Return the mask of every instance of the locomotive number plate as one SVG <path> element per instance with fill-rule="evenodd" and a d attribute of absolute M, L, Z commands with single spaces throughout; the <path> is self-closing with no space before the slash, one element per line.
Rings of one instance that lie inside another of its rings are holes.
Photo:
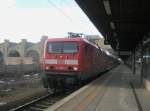
<path fill-rule="evenodd" d="M 64 60 L 63 59 L 59 59 L 57 62 L 57 64 L 64 64 Z"/>
<path fill-rule="evenodd" d="M 57 67 L 56 69 L 60 70 L 64 70 L 64 67 Z"/>

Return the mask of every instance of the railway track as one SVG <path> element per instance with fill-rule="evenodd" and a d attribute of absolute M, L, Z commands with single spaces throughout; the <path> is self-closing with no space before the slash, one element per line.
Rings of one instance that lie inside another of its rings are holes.
<path fill-rule="evenodd" d="M 62 99 L 68 95 L 72 92 L 74 91 L 69 92 L 71 91 L 67 92 L 64 94 L 65 93 L 61 94 L 63 93 L 59 94 L 55 94 L 51 95 L 49 94 L 36 99 L 25 104 L 16 108 L 11 109 L 10 111 L 42 111 L 55 103 Z"/>
<path fill-rule="evenodd" d="M 105 72 L 100 75 L 91 79 L 86 81 L 87 82 L 79 85 L 79 86 L 69 89 L 64 93 L 60 92 L 60 93 L 53 94 L 49 94 L 38 98 L 23 105 L 16 108 L 11 109 L 10 111 L 42 111 L 47 108 L 54 104 L 55 103 L 59 101 L 70 94 L 78 89 L 94 80 L 98 77 L 104 74 Z"/>

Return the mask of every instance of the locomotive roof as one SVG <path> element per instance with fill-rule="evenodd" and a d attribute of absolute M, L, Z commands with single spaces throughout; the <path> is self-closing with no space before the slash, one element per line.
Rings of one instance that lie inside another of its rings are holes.
<path fill-rule="evenodd" d="M 52 41 L 50 42 L 55 41 L 53 42 L 58 41 L 81 41 L 83 39 L 81 37 L 78 37 L 74 38 L 50 38 L 46 41 L 48 42 Z"/>
<path fill-rule="evenodd" d="M 74 37 L 76 38 L 50 38 L 46 41 L 49 42 L 56 42 L 60 41 L 58 42 L 63 41 L 83 41 L 97 48 L 100 48 L 98 45 L 93 42 L 90 41 L 84 38 L 78 37 Z"/>
<path fill-rule="evenodd" d="M 107 54 L 107 51 L 103 49 L 99 46 L 93 42 L 90 41 L 84 38 L 78 37 L 74 37 L 76 38 L 51 38 L 47 39 L 47 42 L 55 42 L 66 41 L 64 42 L 71 41 L 83 41 L 91 45 L 96 48 L 101 50 L 103 52 L 109 56 L 114 57 L 112 58 L 116 58 L 111 54 Z"/>

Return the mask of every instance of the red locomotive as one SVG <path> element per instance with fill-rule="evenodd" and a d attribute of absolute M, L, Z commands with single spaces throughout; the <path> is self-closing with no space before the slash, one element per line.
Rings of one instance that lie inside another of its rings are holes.
<path fill-rule="evenodd" d="M 102 72 L 111 68 L 114 66 L 114 62 L 113 64 L 114 59 L 113 58 L 109 56 L 96 45 L 93 44 L 88 41 L 87 40 L 80 37 L 75 37 L 77 38 L 58 38 L 48 39 L 45 44 L 44 53 L 44 59 L 43 63 L 44 71 L 44 75 L 43 79 L 44 85 L 46 88 L 50 88 L 53 89 L 59 86 L 68 84 L 72 84 L 78 82 L 83 81 L 90 78 L 95 76 Z"/>

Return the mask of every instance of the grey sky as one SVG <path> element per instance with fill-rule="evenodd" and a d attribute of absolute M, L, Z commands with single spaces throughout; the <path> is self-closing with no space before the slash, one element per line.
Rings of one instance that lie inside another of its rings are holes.
<path fill-rule="evenodd" d="M 76 32 L 92 34 L 100 34 L 86 16 L 77 5 L 74 1 L 75 0 L 1 0 L 0 3 L 0 32 L 0 42 L 4 41 L 2 40 L 4 39 L 8 39 L 12 41 L 19 42 L 21 38 L 25 38 L 31 41 L 35 42 L 39 41 L 42 35 L 48 35 L 50 39 L 50 37 L 64 37 L 67 33 L 68 32 Z"/>

